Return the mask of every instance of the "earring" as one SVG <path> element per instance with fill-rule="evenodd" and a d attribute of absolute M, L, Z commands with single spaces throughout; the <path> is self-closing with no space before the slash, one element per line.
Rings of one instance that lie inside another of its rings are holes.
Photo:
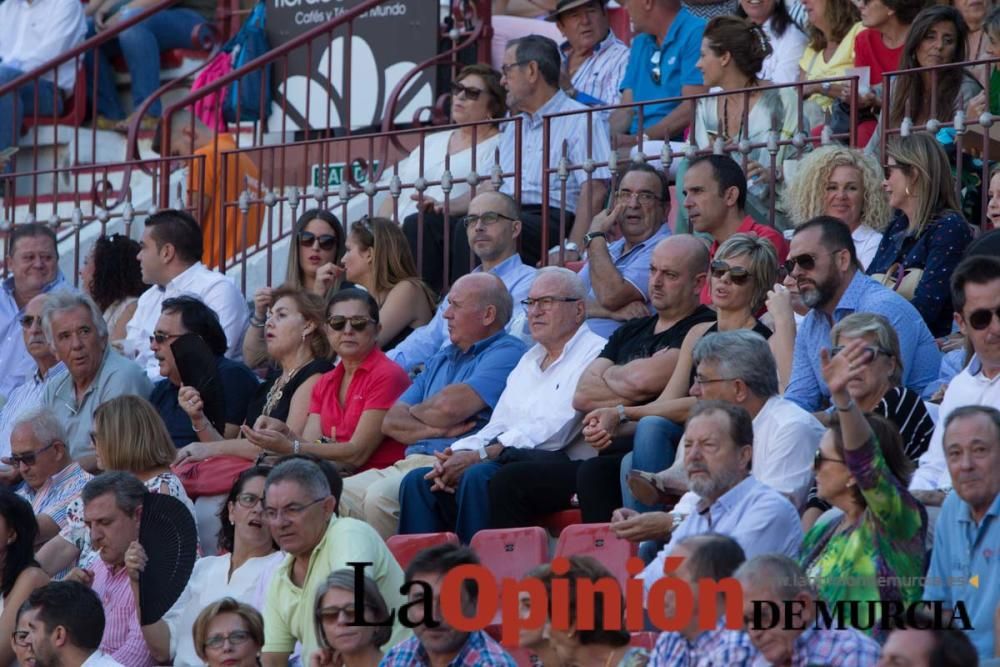
<path fill-rule="evenodd" d="M 904 189 L 904 192 L 906 196 L 911 197 L 913 196 L 908 186 L 907 185 Z"/>
<path fill-rule="evenodd" d="M 303 341 L 305 340 L 307 335 L 305 331 L 302 331 L 301 336 L 301 340 Z"/>

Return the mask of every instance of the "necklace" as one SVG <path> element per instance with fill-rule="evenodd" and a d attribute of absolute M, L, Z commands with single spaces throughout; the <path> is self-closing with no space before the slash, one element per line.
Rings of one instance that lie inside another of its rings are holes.
<path fill-rule="evenodd" d="M 280 402 L 283 396 L 283 390 L 289 381 L 302 366 L 301 365 L 294 368 L 289 372 L 277 379 L 268 392 L 266 396 L 265 403 L 261 413 L 264 416 L 270 416 L 270 414 L 278 402 Z"/>
<path fill-rule="evenodd" d="M 729 124 L 728 101 L 730 95 L 724 95 L 722 98 L 722 130 L 720 135 L 724 142 L 728 142 L 733 138 L 729 131 Z M 739 111 L 739 119 L 737 131 L 737 138 L 742 137 L 744 128 L 744 108 Z M 754 79 L 749 79 L 744 87 L 748 88 L 757 86 L 757 81 Z M 749 105 L 749 97 L 747 97 L 747 105 Z"/>

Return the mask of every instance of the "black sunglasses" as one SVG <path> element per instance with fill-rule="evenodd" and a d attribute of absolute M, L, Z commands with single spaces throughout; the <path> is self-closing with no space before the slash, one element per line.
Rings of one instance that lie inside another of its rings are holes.
<path fill-rule="evenodd" d="M 28 329 L 32 327 L 36 320 L 40 323 L 41 319 L 40 316 L 25 315 L 20 318 L 20 323 L 23 328 Z"/>
<path fill-rule="evenodd" d="M 342 331 L 349 324 L 352 330 L 357 331 L 362 331 L 366 329 L 370 323 L 376 322 L 369 317 L 361 316 L 346 317 L 340 315 L 336 315 L 330 317 L 327 321 L 330 327 L 335 331 Z"/>
<path fill-rule="evenodd" d="M 967 319 L 971 327 L 975 330 L 980 331 L 989 327 L 992 322 L 994 315 L 1000 320 L 1000 307 L 994 310 L 986 309 L 974 310 Z"/>
<path fill-rule="evenodd" d="M 814 459 L 814 469 L 817 470 L 820 468 L 823 462 L 826 462 L 846 464 L 845 460 L 839 459 L 831 458 L 823 456 L 822 451 L 817 449 Z"/>
<path fill-rule="evenodd" d="M 652 80 L 655 85 L 660 85 L 662 76 L 660 64 L 662 57 L 662 51 L 657 50 L 651 57 L 650 62 L 653 66 L 650 72 Z"/>
<path fill-rule="evenodd" d="M 37 455 L 53 447 L 58 441 L 54 441 L 37 450 L 21 454 L 13 454 L 2 459 L 3 463 L 17 469 L 21 463 L 29 467 L 34 465 L 37 461 Z"/>
<path fill-rule="evenodd" d="M 745 285 L 750 279 L 750 274 L 745 267 L 731 266 L 723 261 L 717 260 L 710 264 L 712 278 L 721 279 L 728 273 L 733 284 L 740 286 Z"/>
<path fill-rule="evenodd" d="M 455 82 L 451 84 L 451 92 L 454 97 L 462 96 L 471 101 L 477 101 L 484 91 L 478 88 L 468 86 L 464 86 L 459 83 Z"/>
<path fill-rule="evenodd" d="M 149 340 L 151 344 L 154 342 L 159 345 L 163 345 L 168 341 L 174 338 L 181 336 L 183 334 L 167 334 L 159 332 L 155 332 L 149 336 Z"/>
<path fill-rule="evenodd" d="M 336 235 L 330 234 L 325 234 L 317 235 L 311 232 L 301 230 L 298 234 L 298 242 L 301 247 L 312 247 L 318 240 L 319 248 L 325 251 L 333 250 L 337 245 L 338 240 Z"/>

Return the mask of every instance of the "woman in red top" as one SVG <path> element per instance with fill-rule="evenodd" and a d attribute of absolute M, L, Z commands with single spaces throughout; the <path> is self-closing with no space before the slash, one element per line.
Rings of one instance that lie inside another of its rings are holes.
<path fill-rule="evenodd" d="M 307 421 L 301 436 L 291 432 L 284 423 L 262 416 L 253 429 L 244 427 L 244 433 L 252 443 L 266 450 L 282 454 L 306 452 L 334 462 L 343 475 L 371 468 L 385 468 L 403 457 L 404 446 L 391 438 L 384 437 L 381 430 L 385 414 L 410 383 L 407 373 L 383 354 L 376 343 L 380 328 L 378 305 L 368 293 L 356 288 L 342 289 L 331 299 L 328 309 L 328 322 L 332 347 L 341 361 L 334 370 L 323 375 L 313 389 Z"/>

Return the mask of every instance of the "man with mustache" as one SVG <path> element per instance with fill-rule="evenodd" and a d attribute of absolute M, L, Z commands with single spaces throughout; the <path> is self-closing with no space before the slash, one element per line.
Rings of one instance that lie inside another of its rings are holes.
<path fill-rule="evenodd" d="M 830 333 L 834 324 L 853 312 L 873 312 L 884 316 L 889 320 L 899 336 L 903 372 L 902 385 L 920 393 L 937 378 L 941 358 L 935 340 L 915 308 L 901 296 L 870 278 L 861 271 L 850 229 L 841 220 L 828 216 L 818 216 L 797 228 L 791 242 L 785 269 L 796 282 L 803 302 L 811 308 L 798 330 L 795 342 L 792 374 L 784 396 L 807 410 L 815 412 L 827 406 L 830 395 L 820 371 L 820 350 L 830 347 Z"/>

